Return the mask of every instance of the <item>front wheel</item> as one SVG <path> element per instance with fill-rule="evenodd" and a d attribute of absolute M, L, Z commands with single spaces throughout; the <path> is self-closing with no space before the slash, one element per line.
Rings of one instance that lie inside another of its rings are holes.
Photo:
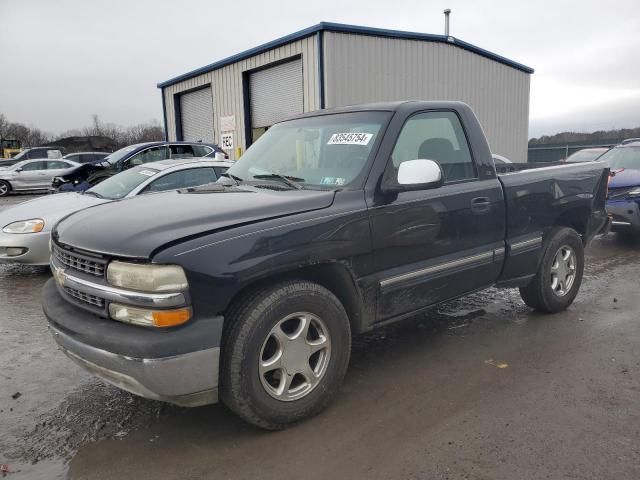
<path fill-rule="evenodd" d="M 303 281 L 291 281 L 271 287 L 246 298 L 232 309 L 225 321 L 230 323 L 225 335 L 221 379 L 221 398 L 228 407 L 248 422 L 265 429 L 276 430 L 319 413 L 337 393 L 346 371 L 350 355 L 350 327 L 346 312 L 338 299 L 329 291 L 320 285 Z"/>
<path fill-rule="evenodd" d="M 542 259 L 535 277 L 528 286 L 520 288 L 521 297 L 527 305 L 541 312 L 554 313 L 564 310 L 573 302 L 579 290 L 583 276 L 584 264 L 584 250 L 581 238 L 574 229 L 563 227 L 557 227 L 550 232 L 546 241 Z"/>
<path fill-rule="evenodd" d="M 7 182 L 3 180 L 0 180 L 0 197 L 2 197 L 6 196 L 10 193 L 11 189 L 11 185 Z"/>

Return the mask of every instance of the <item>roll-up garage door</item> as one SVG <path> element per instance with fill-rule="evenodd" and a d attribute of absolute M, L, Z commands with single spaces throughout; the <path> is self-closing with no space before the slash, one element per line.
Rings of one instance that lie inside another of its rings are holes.
<path fill-rule="evenodd" d="M 184 94 L 180 96 L 180 108 L 182 127 L 182 137 L 184 141 L 195 141 L 214 142 L 213 113 L 213 104 L 211 88 L 207 87 L 196 91 Z"/>
<path fill-rule="evenodd" d="M 292 61 L 252 73 L 250 77 L 250 95 L 252 128 L 257 129 L 264 128 L 303 112 L 303 87 L 302 64 L 301 58 Z"/>

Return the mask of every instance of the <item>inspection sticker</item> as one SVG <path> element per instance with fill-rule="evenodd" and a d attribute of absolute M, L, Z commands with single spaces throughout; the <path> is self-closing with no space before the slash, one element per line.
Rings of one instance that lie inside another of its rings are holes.
<path fill-rule="evenodd" d="M 325 185 L 335 185 L 339 186 L 344 185 L 346 180 L 344 178 L 340 177 L 323 177 L 321 180 L 320 184 Z"/>
<path fill-rule="evenodd" d="M 327 144 L 330 145 L 368 145 L 368 144 L 373 136 L 373 134 L 367 133 L 336 133 L 332 135 Z"/>

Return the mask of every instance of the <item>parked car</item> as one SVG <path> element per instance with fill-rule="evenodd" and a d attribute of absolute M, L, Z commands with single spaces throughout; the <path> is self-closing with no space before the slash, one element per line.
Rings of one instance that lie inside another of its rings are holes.
<path fill-rule="evenodd" d="M 30 159 L 58 159 L 63 158 L 64 149 L 60 147 L 30 147 L 22 150 L 12 158 L 8 159 L 0 158 L 0 170 L 14 165 L 19 162 Z"/>
<path fill-rule="evenodd" d="M 569 163 L 582 162 L 588 162 L 596 160 L 610 149 L 607 147 L 596 147 L 594 148 L 585 148 L 574 153 L 567 157 L 565 161 Z"/>
<path fill-rule="evenodd" d="M 28 147 L 24 149 L 19 153 L 13 157 L 13 160 L 21 161 L 31 159 L 54 159 L 61 158 L 64 154 L 65 149 L 61 147 L 55 146 L 47 146 L 43 147 Z"/>
<path fill-rule="evenodd" d="M 522 169 L 522 166 L 518 166 L 514 165 L 512 161 L 503 156 L 496 154 L 491 154 L 493 160 L 496 173 L 501 174 L 511 172 Z"/>
<path fill-rule="evenodd" d="M 92 163 L 99 162 L 103 160 L 111 154 L 103 152 L 77 152 L 75 153 L 67 154 L 62 158 L 69 160 L 82 164 L 87 163 Z"/>
<path fill-rule="evenodd" d="M 129 168 L 146 163 L 168 159 L 197 158 L 195 157 L 228 159 L 228 155 L 218 146 L 213 144 L 182 142 L 146 142 L 125 147 L 107 156 L 103 161 L 89 164 L 85 164 L 71 172 L 60 176 L 51 184 L 52 190 L 57 191 L 62 185 L 66 184 L 73 189 L 79 191 L 85 190 L 109 177 Z"/>
<path fill-rule="evenodd" d="M 626 233 L 640 234 L 640 139 L 633 139 L 624 142 L 611 149 L 598 160 L 607 163 L 614 175 L 610 180 L 608 197 L 605 209 L 612 215 L 612 231 Z"/>
<path fill-rule="evenodd" d="M 51 160 L 43 159 L 41 160 L 25 160 L 17 163 L 5 169 L 0 169 L 0 197 L 5 196 L 13 192 L 28 191 L 47 190 L 51 184 L 54 177 L 65 175 L 75 170 L 80 164 L 65 159 Z"/>
<path fill-rule="evenodd" d="M 320 412 L 338 392 L 349 361 L 352 335 L 416 314 L 438 303 L 492 286 L 518 287 L 526 304 L 542 312 L 560 312 L 573 302 L 582 281 L 585 245 L 608 224 L 605 206 L 608 171 L 601 163 L 577 164 L 497 175 L 482 128 L 470 108 L 459 102 L 401 102 L 347 107 L 310 113 L 271 127 L 216 184 L 185 191 L 142 196 L 121 205 L 100 205 L 62 219 L 52 232 L 52 279 L 44 286 L 43 305 L 51 332 L 64 353 L 95 375 L 135 394 L 188 407 L 221 401 L 248 422 L 266 429 L 278 429 Z"/>
<path fill-rule="evenodd" d="M 48 265 L 50 258 L 48 244 L 52 227 L 62 218 L 70 214 L 93 206 L 118 200 L 131 198 L 143 194 L 188 188 L 214 182 L 231 166 L 231 162 L 206 159 L 186 159 L 155 162 L 131 168 L 112 177 L 82 193 L 64 193 L 53 196 L 38 198 L 18 205 L 0 212 L 0 262 L 39 265 Z"/>

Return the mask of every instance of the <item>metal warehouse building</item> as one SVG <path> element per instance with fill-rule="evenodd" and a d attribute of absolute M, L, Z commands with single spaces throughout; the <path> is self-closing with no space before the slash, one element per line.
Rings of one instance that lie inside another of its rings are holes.
<path fill-rule="evenodd" d="M 410 99 L 431 100 L 460 100 L 469 104 L 480 118 L 493 152 L 523 163 L 527 157 L 530 76 L 533 69 L 450 36 L 396 31 L 330 23 L 321 23 L 158 84 L 162 94 L 165 128 L 169 140 L 199 140 L 218 143 L 235 159 L 271 125 L 294 115 L 318 109 L 361 103 Z"/>

